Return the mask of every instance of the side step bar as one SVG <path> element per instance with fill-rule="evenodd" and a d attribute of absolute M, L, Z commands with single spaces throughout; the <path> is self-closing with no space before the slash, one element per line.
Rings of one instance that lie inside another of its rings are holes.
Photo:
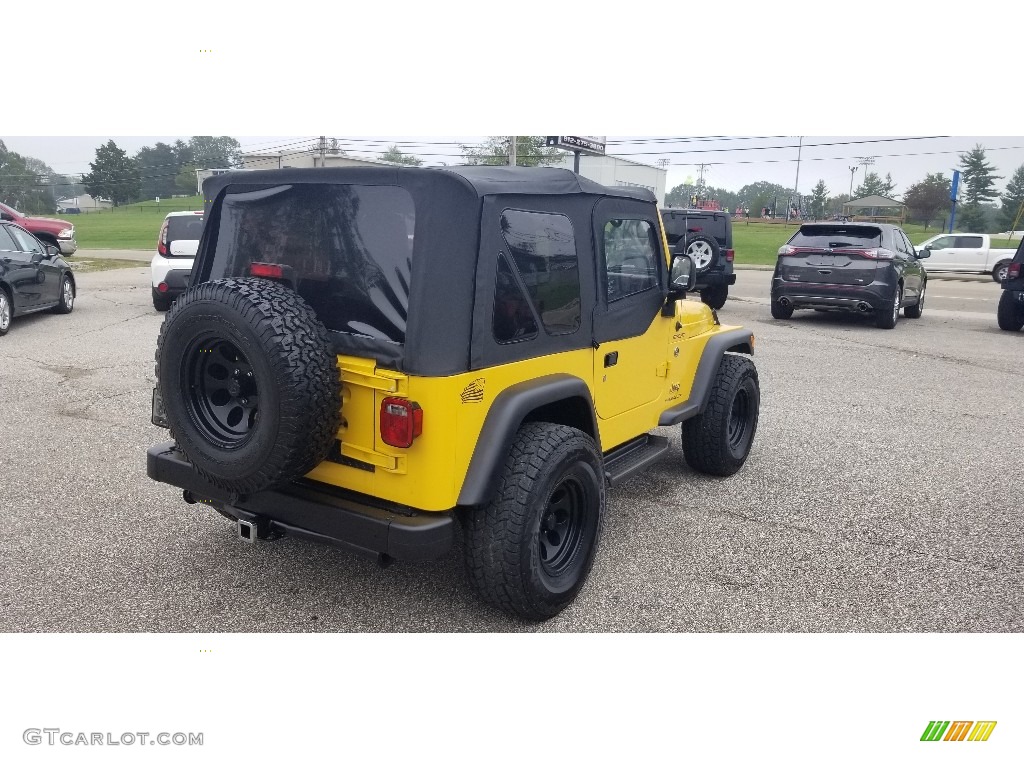
<path fill-rule="evenodd" d="M 646 434 L 609 452 L 604 458 L 605 475 L 608 485 L 614 485 L 623 482 L 643 470 L 656 461 L 669 449 L 669 438 L 662 436 Z"/>

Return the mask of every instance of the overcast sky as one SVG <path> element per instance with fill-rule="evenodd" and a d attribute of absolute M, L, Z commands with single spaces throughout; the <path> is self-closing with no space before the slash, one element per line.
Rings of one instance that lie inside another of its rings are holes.
<path fill-rule="evenodd" d="M 810 136 L 800 137 L 747 135 L 732 137 L 608 137 L 608 153 L 653 165 L 667 160 L 668 189 L 697 176 L 702 162 L 707 184 L 735 191 L 747 183 L 765 180 L 792 187 L 797 181 L 797 158 L 799 153 L 799 190 L 806 195 L 818 180 L 823 178 L 832 195 L 850 191 L 851 166 L 857 166 L 853 186 L 861 183 L 868 168 L 884 177 L 889 172 L 895 182 L 897 195 L 929 173 L 944 172 L 948 177 L 959 164 L 959 155 L 980 143 L 1002 179 L 996 183 L 1001 191 L 1014 171 L 1024 163 L 1024 137 L 989 136 L 935 137 L 841 136 Z M 62 174 L 87 173 L 97 146 L 111 139 L 130 153 L 159 141 L 169 143 L 189 136 L 149 136 L 55 137 L 3 136 L 9 150 L 39 158 Z M 397 143 L 405 152 L 420 156 L 426 165 L 455 164 L 461 162 L 458 145 L 479 143 L 485 136 L 346 136 L 333 133 L 352 156 L 373 158 L 391 143 Z M 315 142 L 315 136 L 236 136 L 245 151 L 289 149 Z M 875 158 L 871 166 L 859 158 Z"/>

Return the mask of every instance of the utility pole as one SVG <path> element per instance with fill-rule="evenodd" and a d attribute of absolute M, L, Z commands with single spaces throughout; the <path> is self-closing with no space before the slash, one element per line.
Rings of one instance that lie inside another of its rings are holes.
<path fill-rule="evenodd" d="M 320 166 L 321 168 L 325 167 L 326 147 L 326 136 L 320 136 L 319 139 Z"/>
<path fill-rule="evenodd" d="M 860 166 L 850 166 L 849 169 L 851 173 L 851 177 L 849 194 L 848 196 L 850 200 L 852 200 L 852 196 L 854 176 L 855 172 Z"/>
<path fill-rule="evenodd" d="M 794 193 L 796 197 L 797 206 L 799 206 L 799 173 L 802 150 L 802 135 L 799 139 L 797 164 L 795 184 L 794 189 Z M 787 222 L 790 217 L 789 209 L 787 212 Z M 790 205 L 790 210 L 793 208 Z"/>
<path fill-rule="evenodd" d="M 861 164 L 864 167 L 865 173 L 864 179 L 866 183 L 866 177 L 868 173 L 868 167 L 875 164 L 876 159 L 877 161 L 877 156 L 869 156 L 867 157 L 863 157 L 857 158 Z"/>
<path fill-rule="evenodd" d="M 517 136 L 510 136 L 509 162 L 509 166 L 515 167 L 517 164 L 517 146 L 516 148 Z"/>

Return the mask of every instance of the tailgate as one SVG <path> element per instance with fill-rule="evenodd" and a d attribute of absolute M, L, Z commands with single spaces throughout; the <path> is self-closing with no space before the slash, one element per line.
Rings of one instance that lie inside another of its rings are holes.
<path fill-rule="evenodd" d="M 866 285 L 872 283 L 879 264 L 877 259 L 865 257 L 862 252 L 855 250 L 846 251 L 819 249 L 803 249 L 797 248 L 793 254 L 780 257 L 780 275 L 788 282 L 797 282 L 840 285 Z"/>

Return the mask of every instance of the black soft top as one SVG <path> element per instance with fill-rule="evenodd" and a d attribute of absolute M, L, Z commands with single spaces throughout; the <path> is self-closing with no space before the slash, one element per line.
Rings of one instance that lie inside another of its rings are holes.
<path fill-rule="evenodd" d="M 338 352 L 371 356 L 386 367 L 423 375 L 447 375 L 473 369 L 472 347 L 481 343 L 473 338 L 479 260 L 497 261 L 497 249 L 481 251 L 481 235 L 500 236 L 498 216 L 503 205 L 515 205 L 538 211 L 565 213 L 573 219 L 580 262 L 596 262 L 589 214 L 599 199 L 616 198 L 626 205 L 648 205 L 656 212 L 656 197 L 643 187 L 605 187 L 566 169 L 495 166 L 463 166 L 425 169 L 383 166 L 235 171 L 208 178 L 203 185 L 207 221 L 193 274 L 193 284 L 221 276 L 213 271 L 224 196 L 290 185 L 322 184 L 333 185 L 399 186 L 409 192 L 416 210 L 404 345 L 331 332 Z M 487 294 L 494 294 L 493 276 L 488 285 L 479 287 Z M 588 328 L 577 334 L 589 344 Z M 492 211 L 484 222 L 481 218 L 485 209 Z"/>

